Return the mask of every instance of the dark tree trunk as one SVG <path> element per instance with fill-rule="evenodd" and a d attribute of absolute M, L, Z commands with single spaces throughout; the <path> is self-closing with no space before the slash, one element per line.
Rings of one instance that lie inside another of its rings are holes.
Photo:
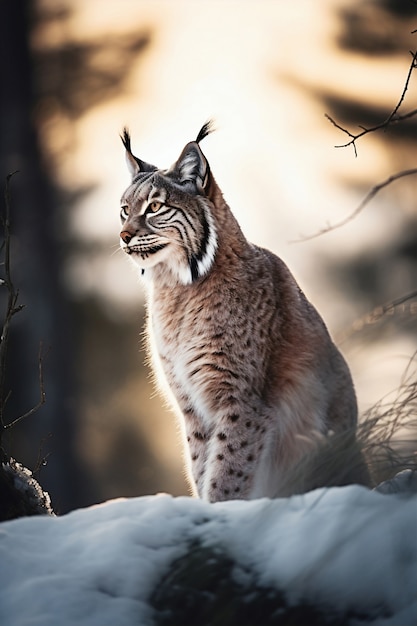
<path fill-rule="evenodd" d="M 76 409 L 74 405 L 72 337 L 69 306 L 60 282 L 61 254 L 54 231 L 56 224 L 53 190 L 43 163 L 34 121 L 33 59 L 28 44 L 33 6 L 29 0 L 2 0 L 0 26 L 0 81 L 1 87 L 0 110 L 0 175 L 4 186 L 5 176 L 13 171 L 18 170 L 11 183 L 12 195 L 11 220 L 12 244 L 12 276 L 15 287 L 19 289 L 19 302 L 26 307 L 13 318 L 8 356 L 8 376 L 6 391 L 11 390 L 11 396 L 6 408 L 6 421 L 11 421 L 37 403 L 40 394 L 37 370 L 38 351 L 41 340 L 48 355 L 43 359 L 46 402 L 40 410 L 8 432 L 8 436 L 3 438 L 3 445 L 12 456 L 33 470 L 44 455 L 49 455 L 48 462 L 42 469 L 40 480 L 44 488 L 49 491 L 55 510 L 63 512 L 86 503 L 81 489 L 87 483 L 79 478 L 81 472 L 75 451 Z M 1 293 L 1 316 L 5 311 L 5 294 Z"/>

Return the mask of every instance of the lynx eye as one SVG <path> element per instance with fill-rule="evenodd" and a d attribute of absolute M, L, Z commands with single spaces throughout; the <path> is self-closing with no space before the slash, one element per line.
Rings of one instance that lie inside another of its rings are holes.
<path fill-rule="evenodd" d="M 128 217 L 129 213 L 129 208 L 127 205 L 123 205 L 121 208 L 121 210 L 120 215 L 121 219 L 125 221 Z"/>
<path fill-rule="evenodd" d="M 162 204 L 161 202 L 153 201 L 148 205 L 148 207 L 149 209 L 154 212 L 158 211 Z"/>

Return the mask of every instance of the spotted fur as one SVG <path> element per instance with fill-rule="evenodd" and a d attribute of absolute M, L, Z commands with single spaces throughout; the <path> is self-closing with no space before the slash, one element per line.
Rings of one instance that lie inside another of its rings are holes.
<path fill-rule="evenodd" d="M 193 492 L 208 501 L 281 495 L 288 471 L 330 432 L 340 432 L 355 426 L 357 417 L 356 398 L 348 366 L 332 341 L 319 314 L 307 300 L 282 260 L 270 252 L 248 242 L 225 201 L 199 145 L 212 128 L 207 123 L 194 141 L 186 145 L 179 158 L 169 169 L 161 170 L 140 160 L 132 154 L 129 134 L 125 131 L 123 138 L 132 181 L 121 199 L 121 248 L 134 260 L 149 279 L 148 334 L 154 367 L 161 386 L 165 381 L 167 391 L 180 416 L 185 439 L 188 473 Z"/>

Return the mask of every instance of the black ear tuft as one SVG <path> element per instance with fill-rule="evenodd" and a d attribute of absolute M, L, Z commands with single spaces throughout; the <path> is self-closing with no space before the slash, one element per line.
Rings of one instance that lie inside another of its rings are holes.
<path fill-rule="evenodd" d="M 121 135 L 120 136 L 123 144 L 125 148 L 125 155 L 127 164 L 133 180 L 139 172 L 148 172 L 157 170 L 156 167 L 143 161 L 137 157 L 132 154 L 131 145 L 131 141 L 130 134 L 127 128 L 128 127 L 124 127 Z"/>
<path fill-rule="evenodd" d="M 127 151 L 131 153 L 131 140 L 129 131 L 127 127 L 124 127 L 121 135 L 120 136 L 124 146 Z"/>
<path fill-rule="evenodd" d="M 196 139 L 196 143 L 200 142 L 212 132 L 215 130 L 213 120 L 208 120 L 203 126 L 200 130 L 198 134 Z"/>

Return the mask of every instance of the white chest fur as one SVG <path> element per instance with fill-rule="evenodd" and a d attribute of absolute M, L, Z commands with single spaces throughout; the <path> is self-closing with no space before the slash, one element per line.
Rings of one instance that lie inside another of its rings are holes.
<path fill-rule="evenodd" d="M 204 343 L 202 339 L 198 340 L 191 327 L 182 329 L 180 324 L 174 331 L 166 328 L 161 317 L 160 312 L 156 306 L 150 317 L 149 332 L 149 337 L 152 350 L 152 357 L 155 371 L 160 385 L 165 393 L 172 397 L 182 412 L 186 408 L 191 409 L 208 430 L 212 424 L 211 413 L 204 383 L 200 378 L 192 376 L 194 364 L 202 357 L 201 347 Z"/>

